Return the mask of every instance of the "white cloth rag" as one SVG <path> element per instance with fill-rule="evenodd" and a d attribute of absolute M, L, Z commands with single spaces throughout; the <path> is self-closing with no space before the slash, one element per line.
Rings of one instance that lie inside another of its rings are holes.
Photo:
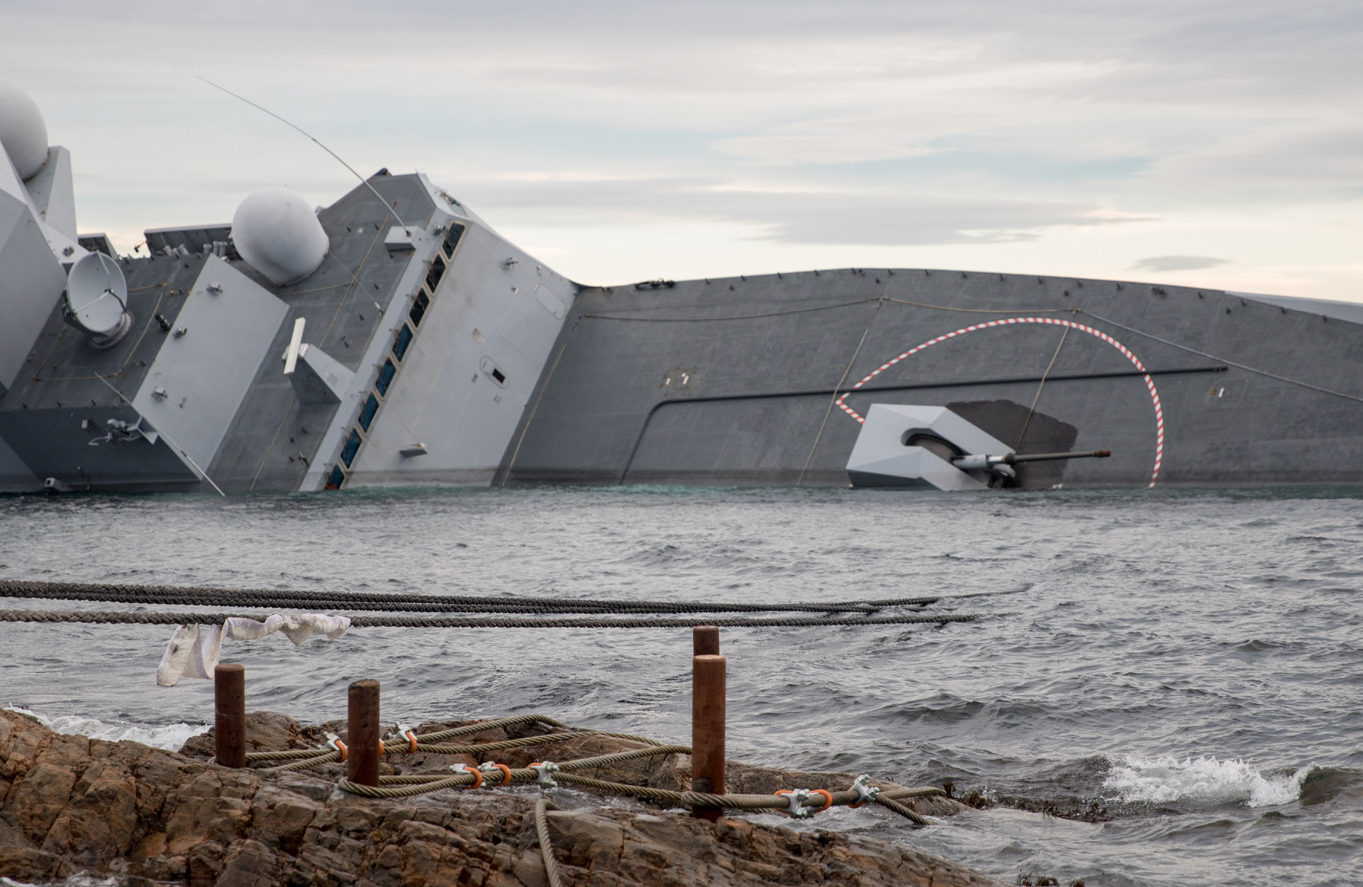
<path fill-rule="evenodd" d="M 277 631 L 283 631 L 296 646 L 315 635 L 323 635 L 332 640 L 339 638 L 351 626 L 349 617 L 318 614 L 275 614 L 263 621 L 242 617 L 228 618 L 223 625 L 202 626 L 198 624 L 181 625 L 176 630 L 167 646 L 157 672 L 157 683 L 162 686 L 174 686 L 183 677 L 207 679 L 212 677 L 220 656 L 223 639 L 254 640 Z"/>

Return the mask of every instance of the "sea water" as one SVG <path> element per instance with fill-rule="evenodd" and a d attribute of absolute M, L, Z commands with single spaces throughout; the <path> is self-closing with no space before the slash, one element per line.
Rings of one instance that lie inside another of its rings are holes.
<path fill-rule="evenodd" d="M 985 806 L 917 830 L 880 808 L 836 809 L 791 826 L 855 831 L 953 858 L 1011 883 L 1044 877 L 1090 885 L 1363 884 L 1363 496 L 1338 490 L 953 495 L 849 490 L 697 490 L 635 488 L 349 492 L 329 495 L 0 498 L 0 578 L 304 590 L 739 602 L 835 602 L 932 594 L 1017 593 L 937 603 L 927 613 L 982 613 L 979 622 L 941 625 L 722 629 L 728 667 L 728 755 L 767 766 L 859 772 L 909 785 L 952 783 L 953 793 Z M 347 684 L 361 677 L 382 681 L 384 719 L 413 722 L 538 712 L 572 724 L 689 742 L 690 632 L 684 629 L 368 629 L 295 647 L 280 635 L 224 646 L 224 659 L 247 667 L 248 708 L 281 711 L 307 723 L 344 717 Z M 0 705 L 24 708 L 58 729 L 174 747 L 212 718 L 211 686 L 205 680 L 158 688 L 154 674 L 171 627 L 0 624 Z M 118 605 L 10 600 L 0 607 L 114 610 Z"/>

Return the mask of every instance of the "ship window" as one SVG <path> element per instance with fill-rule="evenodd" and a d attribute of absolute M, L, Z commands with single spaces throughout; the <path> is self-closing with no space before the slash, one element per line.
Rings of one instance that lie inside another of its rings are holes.
<path fill-rule="evenodd" d="M 379 406 L 379 401 L 372 392 L 368 397 L 361 411 L 357 422 L 364 431 L 368 431 Z"/>
<path fill-rule="evenodd" d="M 505 385 L 507 376 L 500 369 L 490 357 L 484 356 L 480 362 L 480 369 L 499 385 Z"/>
<path fill-rule="evenodd" d="M 375 388 L 378 392 L 380 396 L 386 396 L 391 382 L 395 375 L 396 369 L 394 364 L 390 359 L 385 361 L 376 379 Z"/>
<path fill-rule="evenodd" d="M 403 360 L 406 351 L 413 337 L 413 333 L 411 329 L 408 325 L 404 324 L 400 330 L 396 338 L 392 347 L 392 353 L 399 362 Z"/>
<path fill-rule="evenodd" d="M 324 487 L 327 490 L 336 490 L 341 488 L 346 478 L 344 471 L 343 472 L 339 465 L 333 468 Z"/>
<path fill-rule="evenodd" d="M 425 292 L 418 292 L 417 296 L 413 303 L 409 312 L 409 316 L 413 326 L 419 326 L 430 301 Z"/>
<path fill-rule="evenodd" d="M 464 226 L 452 223 L 451 222 L 445 235 L 443 243 L 445 254 L 451 258 L 464 232 Z"/>
<path fill-rule="evenodd" d="M 435 292 L 446 268 L 446 264 L 440 255 L 436 255 L 432 261 L 426 276 L 426 286 L 431 292 Z"/>
<path fill-rule="evenodd" d="M 354 459 L 361 444 L 362 439 L 357 429 L 352 428 L 351 432 L 341 453 L 341 459 L 346 467 L 350 467 Z"/>

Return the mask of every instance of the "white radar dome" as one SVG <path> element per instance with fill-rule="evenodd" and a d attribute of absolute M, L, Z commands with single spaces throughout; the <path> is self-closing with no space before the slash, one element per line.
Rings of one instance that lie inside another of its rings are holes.
<path fill-rule="evenodd" d="M 48 135 L 44 120 L 38 107 L 31 97 L 22 91 L 8 84 L 0 84 L 0 142 L 22 179 L 29 180 L 46 164 L 48 156 Z"/>
<path fill-rule="evenodd" d="M 329 240 L 313 210 L 300 195 L 281 187 L 261 190 L 249 195 L 239 206 L 233 218 L 232 238 L 238 252 L 254 268 L 276 285 L 285 285 L 304 279 L 319 267 L 329 248 Z"/>

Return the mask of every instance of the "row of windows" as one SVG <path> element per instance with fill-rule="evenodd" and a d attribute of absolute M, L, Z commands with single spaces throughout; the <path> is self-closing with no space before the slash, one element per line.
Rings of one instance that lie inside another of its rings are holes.
<path fill-rule="evenodd" d="M 333 466 L 325 484 L 325 489 L 338 489 L 342 487 L 381 405 L 388 394 L 398 369 L 405 357 L 430 304 L 431 296 L 436 292 L 464 230 L 462 225 L 450 223 L 442 243 L 442 254 L 437 254 L 430 264 L 423 289 L 418 292 L 409 309 L 408 320 L 399 327 L 390 348 L 390 355 L 385 358 L 376 375 L 373 388 L 365 400 L 341 450 L 339 462 Z"/>

